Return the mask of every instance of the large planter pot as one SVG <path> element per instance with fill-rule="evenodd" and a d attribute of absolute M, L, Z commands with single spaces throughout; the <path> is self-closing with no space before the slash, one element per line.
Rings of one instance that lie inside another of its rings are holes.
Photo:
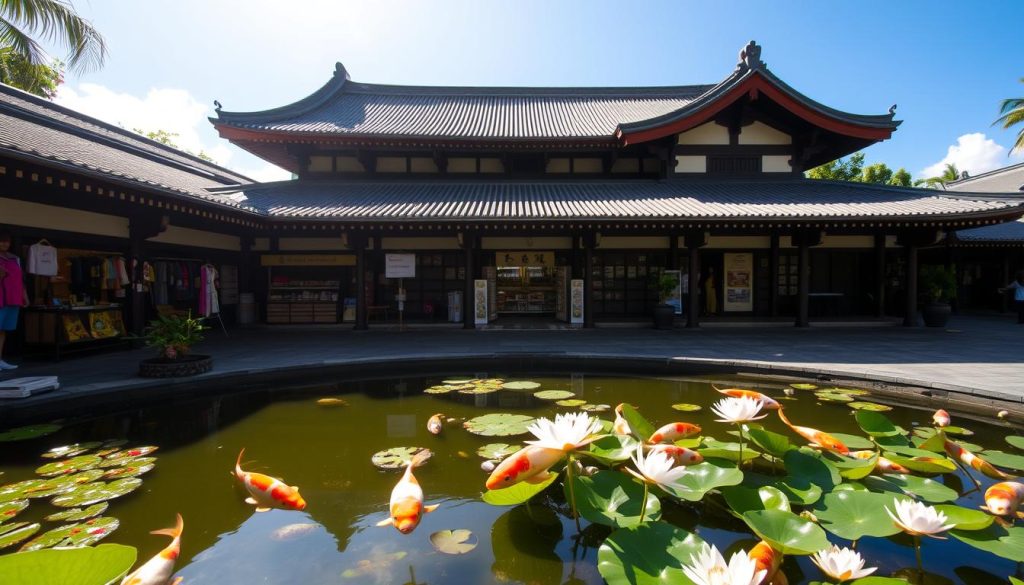
<path fill-rule="evenodd" d="M 188 355 L 183 358 L 172 360 L 164 358 L 153 358 L 140 361 L 138 375 L 142 377 L 157 378 L 182 377 L 196 375 L 210 371 L 213 363 L 211 356 L 203 355 Z"/>
<path fill-rule="evenodd" d="M 653 315 L 654 325 L 655 329 L 672 329 L 674 324 L 675 310 L 672 305 L 660 304 L 655 306 Z"/>
<path fill-rule="evenodd" d="M 951 315 L 951 307 L 949 303 L 937 302 L 933 302 L 926 305 L 922 309 L 922 316 L 927 327 L 945 327 L 948 322 Z"/>

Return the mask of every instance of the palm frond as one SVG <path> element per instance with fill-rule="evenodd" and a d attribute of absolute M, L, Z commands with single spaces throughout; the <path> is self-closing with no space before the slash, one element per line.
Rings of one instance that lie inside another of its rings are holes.
<path fill-rule="evenodd" d="M 104 39 L 89 21 L 78 15 L 70 4 L 63 0 L 0 0 L 0 17 L 9 22 L 18 22 L 27 30 L 68 49 L 67 59 L 69 67 L 75 70 L 82 71 L 102 65 L 107 55 L 107 47 Z M 39 65 L 42 61 L 38 55 L 23 54 Z"/>
<path fill-rule="evenodd" d="M 0 17 L 0 45 L 23 56 L 34 64 L 45 63 L 47 56 L 41 45 L 34 40 L 29 34 L 19 28 L 11 22 Z"/>

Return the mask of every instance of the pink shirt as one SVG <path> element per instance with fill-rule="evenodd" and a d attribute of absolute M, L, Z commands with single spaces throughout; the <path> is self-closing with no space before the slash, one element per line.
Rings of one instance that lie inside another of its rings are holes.
<path fill-rule="evenodd" d="M 0 307 L 9 306 L 21 306 L 24 298 L 24 289 L 22 271 L 18 258 L 12 255 L 7 257 L 0 256 L 0 266 L 6 273 L 5 277 L 0 278 Z"/>

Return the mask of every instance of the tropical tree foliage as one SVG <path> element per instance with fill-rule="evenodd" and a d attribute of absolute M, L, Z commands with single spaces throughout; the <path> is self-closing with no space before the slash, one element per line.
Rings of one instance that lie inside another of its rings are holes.
<path fill-rule="evenodd" d="M 139 128 L 132 128 L 133 131 L 155 141 L 165 145 L 182 151 L 188 154 L 193 154 L 199 158 L 211 163 L 216 164 L 216 162 L 209 154 L 201 149 L 197 155 L 190 151 L 179 146 L 176 140 L 181 134 L 164 130 L 146 131 Z"/>
<path fill-rule="evenodd" d="M 1018 132 L 1016 140 L 1010 152 L 1019 151 L 1024 152 L 1024 97 L 1018 98 L 1008 98 L 1003 100 L 1000 107 L 1000 116 L 995 123 L 999 124 L 1001 123 L 1004 129 L 1009 129 L 1014 126 L 1021 125 L 1021 129 Z M 1024 78 L 1020 78 L 1021 83 L 1024 83 Z"/>
<path fill-rule="evenodd" d="M 884 163 L 876 163 L 865 167 L 865 155 L 861 151 L 852 155 L 847 159 L 841 158 L 807 171 L 806 176 L 813 179 L 860 182 L 908 187 L 912 185 L 912 179 L 910 173 L 903 168 L 894 171 Z"/>
<path fill-rule="evenodd" d="M 945 184 L 959 179 L 961 175 L 959 170 L 954 163 L 947 163 L 942 173 L 939 175 L 919 180 L 915 182 L 915 185 L 924 184 L 931 187 L 935 187 L 937 186 L 944 187 Z"/>
<path fill-rule="evenodd" d="M 0 49 L 0 82 L 13 86 L 35 95 L 49 99 L 55 97 L 58 87 L 63 80 L 63 65 L 59 60 L 55 60 L 50 64 L 33 64 L 25 57 L 9 49 Z"/>

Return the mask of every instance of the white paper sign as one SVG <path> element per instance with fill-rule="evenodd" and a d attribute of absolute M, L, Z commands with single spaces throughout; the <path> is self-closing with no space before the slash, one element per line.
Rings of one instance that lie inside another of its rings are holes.
<path fill-rule="evenodd" d="M 724 311 L 729 312 L 749 312 L 753 310 L 752 292 L 753 288 L 753 253 L 725 253 L 724 258 L 725 285 Z"/>
<path fill-rule="evenodd" d="M 385 278 L 415 278 L 415 272 L 416 258 L 415 254 L 386 254 Z"/>
<path fill-rule="evenodd" d="M 570 279 L 570 323 L 575 324 L 582 324 L 584 321 L 584 279 Z"/>
<path fill-rule="evenodd" d="M 478 279 L 474 281 L 474 323 L 477 325 L 484 325 L 488 324 L 488 281 L 485 279 Z"/>

